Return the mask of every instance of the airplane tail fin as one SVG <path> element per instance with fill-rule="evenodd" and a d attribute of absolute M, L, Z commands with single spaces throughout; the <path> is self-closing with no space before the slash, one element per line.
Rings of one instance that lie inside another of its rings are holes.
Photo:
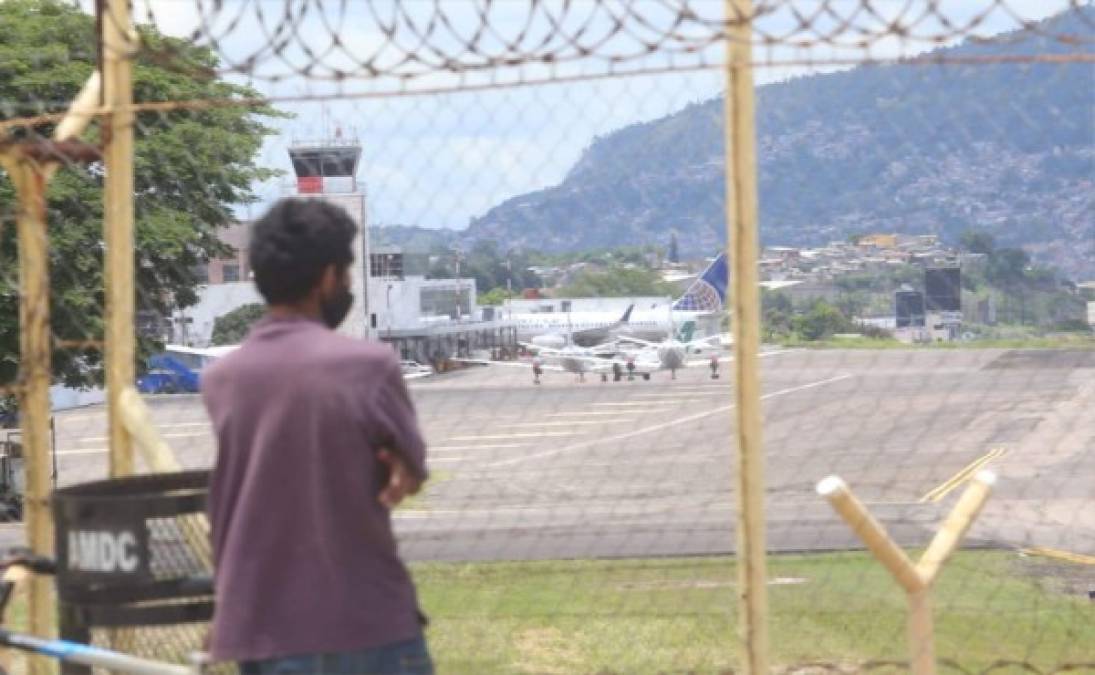
<path fill-rule="evenodd" d="M 725 252 L 721 252 L 708 267 L 672 306 L 672 310 L 681 311 L 714 312 L 722 309 L 725 302 L 728 283 L 728 265 Z"/>
<path fill-rule="evenodd" d="M 628 306 L 628 307 L 624 313 L 619 321 L 619 323 L 623 324 L 627 324 L 629 322 L 630 316 L 634 307 L 633 303 Z"/>

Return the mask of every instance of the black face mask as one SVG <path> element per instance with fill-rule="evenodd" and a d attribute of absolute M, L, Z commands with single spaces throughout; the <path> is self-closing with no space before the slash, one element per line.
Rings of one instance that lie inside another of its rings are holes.
<path fill-rule="evenodd" d="M 353 303 L 354 299 L 353 293 L 346 287 L 340 287 L 333 297 L 321 299 L 320 304 L 321 315 L 324 323 L 333 330 L 337 328 L 343 322 L 349 311 Z"/>

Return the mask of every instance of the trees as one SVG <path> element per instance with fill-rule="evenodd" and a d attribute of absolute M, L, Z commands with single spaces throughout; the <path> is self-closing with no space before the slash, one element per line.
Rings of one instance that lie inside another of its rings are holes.
<path fill-rule="evenodd" d="M 441 251 L 427 273 L 430 278 L 470 277 L 475 279 L 477 288 L 481 293 L 497 288 L 511 288 L 516 292 L 524 288 L 539 287 L 540 281 L 537 275 L 529 270 L 530 261 L 527 255 L 520 251 L 509 251 L 503 256 L 498 250 L 497 244 L 491 240 L 479 240 L 467 252 L 448 250 Z"/>
<path fill-rule="evenodd" d="M 479 294 L 478 301 L 478 305 L 491 306 L 502 305 L 505 300 L 515 297 L 517 295 L 503 287 L 496 287 L 486 292 Z"/>
<path fill-rule="evenodd" d="M 265 315 L 265 306 L 260 303 L 251 303 L 237 308 L 215 320 L 211 340 L 213 345 L 228 345 L 240 343 L 246 336 L 252 325 Z"/>
<path fill-rule="evenodd" d="M 639 267 L 610 266 L 602 270 L 587 269 L 582 271 L 566 286 L 559 291 L 560 297 L 614 297 L 637 296 L 674 296 L 678 291 L 674 286 L 663 281 L 656 271 Z"/>
<path fill-rule="evenodd" d="M 225 252 L 216 231 L 233 221 L 232 207 L 255 200 L 250 185 L 276 174 L 254 162 L 265 136 L 274 132 L 262 120 L 281 115 L 269 107 L 218 106 L 207 110 L 138 113 L 135 134 L 135 215 L 137 310 L 163 314 L 196 302 L 197 270 L 202 263 Z M 0 97 L 7 119 L 65 108 L 97 64 L 95 19 L 61 0 L 11 0 L 0 5 Z M 102 338 L 103 326 L 102 166 L 65 167 L 53 178 L 47 195 L 50 238 L 53 331 L 61 339 Z M 135 101 L 256 98 L 255 90 L 211 76 L 218 62 L 211 50 L 160 34 L 150 26 L 138 27 L 143 48 L 133 67 Z M 18 274 L 14 227 L 0 227 L 0 384 L 13 380 L 18 362 Z M 54 358 L 55 377 L 74 387 L 100 381 L 97 355 L 58 351 Z M 0 212 L 11 215 L 17 209 L 11 181 L 0 180 Z M 42 123 L 34 132 L 48 136 L 53 127 Z M 95 141 L 96 128 L 88 136 Z"/>
<path fill-rule="evenodd" d="M 824 301 L 819 300 L 804 314 L 793 317 L 792 322 L 793 329 L 805 340 L 813 341 L 831 337 L 836 333 L 854 330 L 855 326 L 839 309 Z"/>
<path fill-rule="evenodd" d="M 1015 248 L 995 249 L 990 255 L 986 268 L 986 279 L 992 284 L 1006 288 L 1014 288 L 1025 280 L 1027 267 L 1030 263 L 1030 257 L 1023 249 Z"/>
<path fill-rule="evenodd" d="M 988 255 L 992 253 L 995 247 L 995 241 L 993 236 L 986 231 L 974 229 L 967 229 L 960 234 L 960 246 L 971 253 Z"/>
<path fill-rule="evenodd" d="M 672 231 L 667 257 L 668 262 L 676 264 L 680 262 L 679 255 L 679 250 L 678 239 L 676 231 Z"/>

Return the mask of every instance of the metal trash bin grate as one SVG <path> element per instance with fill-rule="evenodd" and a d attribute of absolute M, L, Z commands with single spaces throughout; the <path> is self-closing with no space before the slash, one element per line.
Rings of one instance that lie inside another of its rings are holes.
<path fill-rule="evenodd" d="M 154 659 L 185 662 L 192 653 L 203 649 L 213 608 L 212 553 L 205 511 L 209 471 L 186 471 L 177 473 L 144 475 L 80 484 L 55 491 L 53 501 L 56 528 L 57 582 L 62 637 L 108 647 Z M 235 672 L 232 666 L 223 666 L 214 672 Z M 87 672 L 76 668 L 65 672 Z"/>

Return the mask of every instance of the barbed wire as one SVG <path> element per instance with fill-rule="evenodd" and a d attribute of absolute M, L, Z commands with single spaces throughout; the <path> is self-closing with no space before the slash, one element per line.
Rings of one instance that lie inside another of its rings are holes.
<path fill-rule="evenodd" d="M 603 68 L 662 58 L 688 57 L 703 60 L 709 48 L 729 39 L 730 28 L 748 19 L 752 25 L 754 46 L 769 51 L 763 65 L 788 65 L 802 59 L 789 53 L 799 49 L 866 52 L 893 38 L 920 48 L 943 46 L 971 36 L 984 43 L 1009 42 L 1035 36 L 1063 47 L 1089 47 L 1095 37 L 1056 30 L 1052 23 L 1027 19 L 1010 0 L 986 0 L 976 3 L 944 3 L 937 0 L 909 0 L 893 11 L 884 11 L 877 2 L 782 0 L 757 3 L 752 16 L 721 17 L 722 3 L 698 3 L 688 0 L 561 2 L 502 3 L 490 0 L 467 3 L 348 2 L 344 0 L 287 0 L 281 4 L 252 0 L 234 4 L 196 0 L 190 5 L 199 17 L 184 41 L 210 47 L 221 61 L 217 72 L 243 75 L 254 81 L 278 82 L 293 78 L 337 82 L 383 78 L 413 80 L 439 74 L 482 72 L 533 65 L 596 64 Z M 137 14 L 140 23 L 168 29 L 161 8 L 147 0 Z M 1067 10 L 1076 12 L 1087 27 L 1095 27 L 1081 10 L 1089 6 L 1087 0 L 1069 0 Z M 835 56 L 815 55 L 810 64 L 825 65 Z M 991 18 L 1003 23 L 990 29 Z"/>
<path fill-rule="evenodd" d="M 509 81 L 471 83 L 461 80 L 450 84 L 426 87 L 403 86 L 392 89 L 366 90 L 339 90 L 331 92 L 283 95 L 138 102 L 122 108 L 136 113 L 147 112 L 197 111 L 223 107 L 252 107 L 296 103 L 320 103 L 343 100 L 362 100 L 429 96 L 453 93 L 471 93 L 556 84 L 575 84 L 636 77 L 669 75 L 712 70 L 724 66 L 714 62 L 685 66 L 649 67 L 621 72 L 610 69 L 599 73 L 520 78 Z M 831 59 L 820 64 L 812 59 L 785 61 L 781 66 L 798 68 L 902 65 L 913 66 L 1095 63 L 1095 51 L 1069 54 L 995 55 L 947 56 L 930 54 L 913 58 Z M 39 102 L 39 107 L 56 111 L 29 116 L 0 117 L 0 134 L 10 134 L 13 130 L 26 129 L 56 123 L 65 118 L 68 101 L 51 104 Z M 94 108 L 84 112 L 97 116 L 109 113 L 108 108 Z M 765 67 L 766 62 L 752 62 L 750 67 Z"/>

